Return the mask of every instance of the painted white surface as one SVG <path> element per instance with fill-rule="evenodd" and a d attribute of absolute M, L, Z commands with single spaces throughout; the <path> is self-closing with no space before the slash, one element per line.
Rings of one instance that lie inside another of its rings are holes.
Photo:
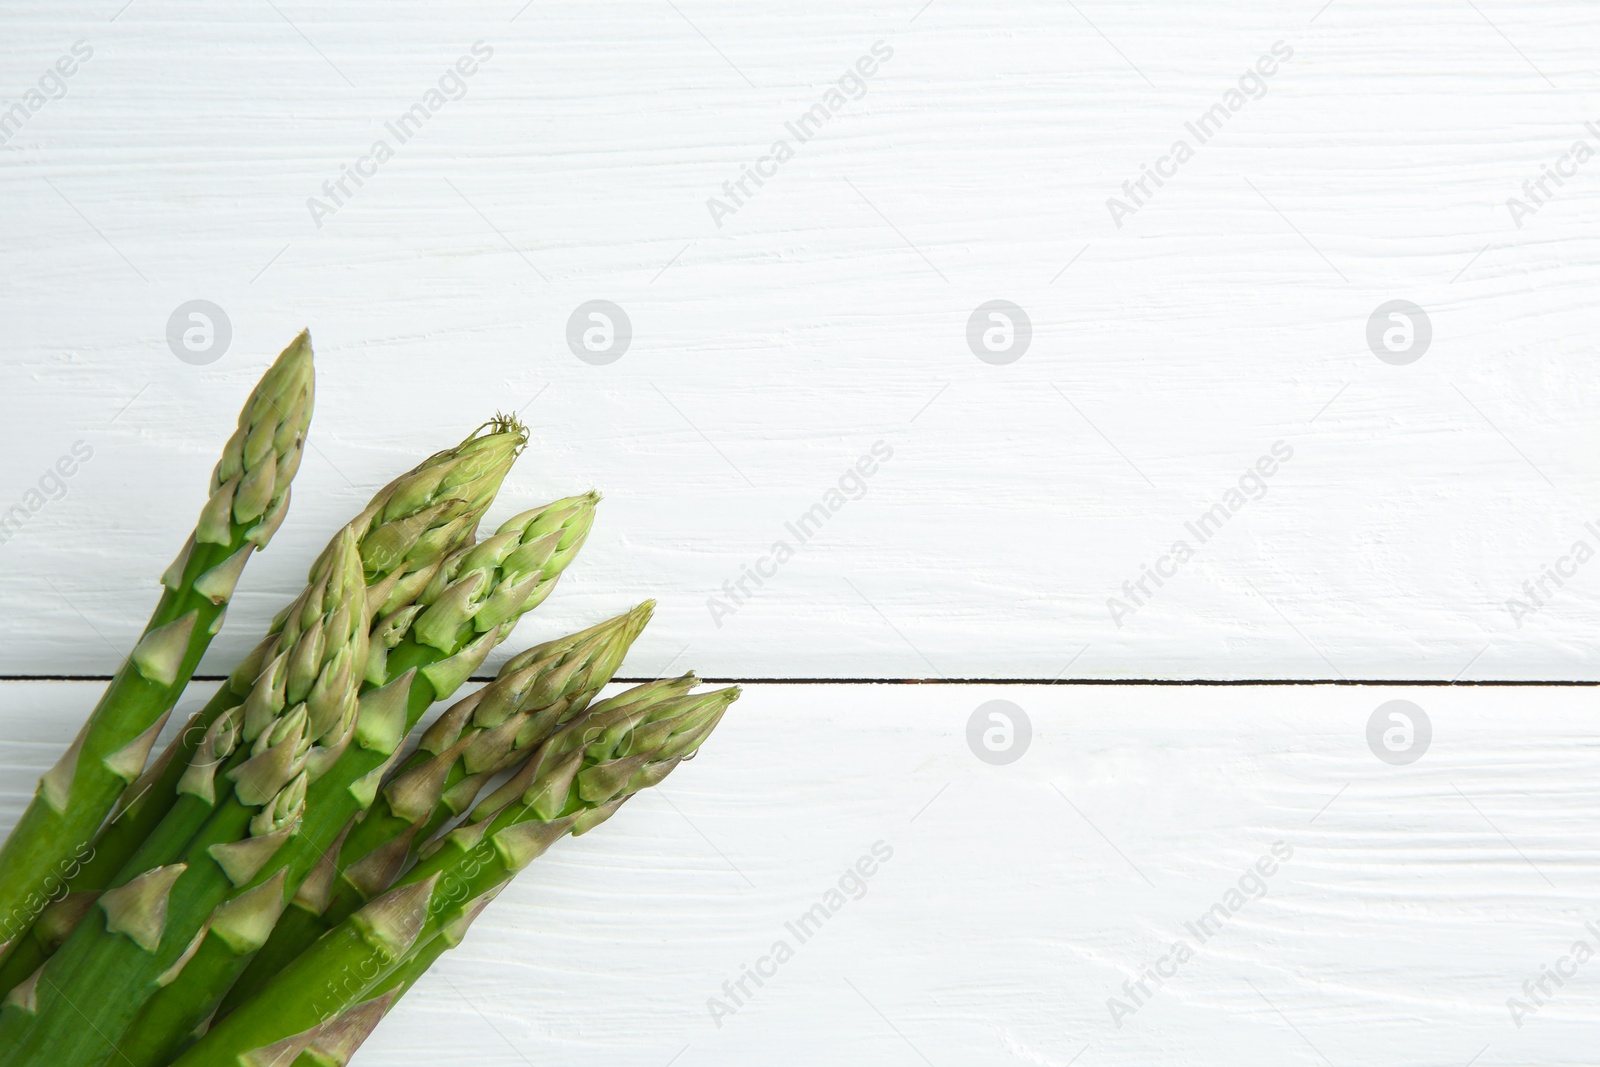
<path fill-rule="evenodd" d="M 79 39 L 94 55 L 0 152 L 6 333 L 0 364 L 0 510 L 80 439 L 96 457 L 0 551 L 0 673 L 107 672 L 132 641 L 249 381 L 302 324 L 321 353 L 315 442 L 280 541 L 252 566 L 210 671 L 223 670 L 291 591 L 316 548 L 382 481 L 502 408 L 522 412 L 535 437 L 497 515 L 594 484 L 609 494 L 594 540 L 545 615 L 551 627 L 578 624 L 653 594 L 663 605 L 639 658 L 651 670 L 679 655 L 728 676 L 1599 678 L 1600 566 L 1583 569 L 1519 626 L 1505 603 L 1587 533 L 1597 494 L 1596 270 L 1600 162 L 1586 163 L 1519 229 L 1505 203 L 1591 131 L 1600 12 L 1576 0 L 1289 3 L 665 2 L 570 5 L 257 2 L 229 5 L 102 0 L 8 6 L 0 35 L 0 100 L 16 101 Z M 1295 457 L 1156 597 L 1117 626 L 1106 605 L 1280 439 Z M 879 439 L 895 457 L 755 598 L 717 628 L 706 601 L 754 562 Z M 705 205 L 880 39 L 894 55 L 836 117 L 719 229 Z M 1280 40 L 1294 56 L 1120 229 L 1105 205 Z M 319 229 L 305 206 L 480 39 L 494 56 Z M 979 362 L 964 339 L 972 309 L 995 297 L 1022 304 L 1036 328 L 1030 350 L 1008 367 Z M 235 337 L 220 363 L 192 368 L 166 348 L 168 314 L 196 297 L 224 307 Z M 624 306 L 636 338 L 618 363 L 592 367 L 566 349 L 567 317 L 592 298 Z M 1397 297 L 1426 308 L 1435 338 L 1420 362 L 1391 367 L 1366 348 L 1368 315 Z"/>
<path fill-rule="evenodd" d="M 1061 1065 L 1532 1064 L 1553 1067 L 1591 1062 L 1600 1023 L 1600 958 L 1588 962 L 1518 1029 L 1505 1003 L 1582 939 L 1595 949 L 1597 922 L 1600 739 L 1589 691 L 1572 689 L 1230 688 L 752 685 L 698 758 L 591 835 L 563 843 L 524 873 L 378 1033 L 360 1062 L 376 1067 L 445 1063 L 709 1067 L 752 1064 Z M 77 682 L 0 685 L 0 826 L 68 740 L 95 687 Z M 1106 1001 L 1159 957 L 1278 840 L 1294 853 L 1148 1004 L 1115 1027 Z M 1364 731 L 1372 710 L 1394 697 L 1417 701 L 1432 722 L 1433 744 L 1415 764 L 1390 767 L 1368 751 Z M 1016 702 L 1032 720 L 1032 745 L 1007 767 L 982 764 L 966 746 L 966 722 L 979 703 L 998 698 Z M 785 930 L 880 840 L 894 853 L 806 944 Z M 783 938 L 795 955 L 719 1028 L 706 1003 Z"/>

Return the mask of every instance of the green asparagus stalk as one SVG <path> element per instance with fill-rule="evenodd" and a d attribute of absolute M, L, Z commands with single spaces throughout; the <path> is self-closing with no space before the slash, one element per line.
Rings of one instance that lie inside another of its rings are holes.
<path fill-rule="evenodd" d="M 36 796 L 0 851 L 0 955 L 31 926 L 46 902 L 85 861 L 95 834 L 126 786 L 140 775 L 157 735 L 222 622 L 225 609 L 249 555 L 266 545 L 283 520 L 313 407 L 313 367 L 309 335 L 303 332 L 278 356 L 249 397 L 211 478 L 211 495 L 188 542 L 163 577 L 163 593 L 136 647 L 114 677 L 66 755 L 41 779 Z"/>
<path fill-rule="evenodd" d="M 540 746 L 510 781 L 479 803 L 465 824 L 451 831 L 393 888 L 339 925 L 276 975 L 259 994 L 222 1019 L 173 1063 L 173 1067 L 255 1067 L 276 1062 L 290 1063 L 310 1046 L 324 1025 L 359 1004 L 455 922 L 469 918 L 473 910 L 564 835 L 592 830 L 637 791 L 659 782 L 713 730 L 739 690 L 731 688 L 701 694 L 637 701 L 604 711 L 597 707 L 568 724 Z"/>
<path fill-rule="evenodd" d="M 90 1013 L 104 1040 L 115 1042 L 159 987 L 177 977 L 206 940 L 206 923 L 243 898 L 253 911 L 273 907 L 262 938 L 349 819 L 370 804 L 385 769 L 398 755 L 401 742 L 429 704 L 457 689 L 530 605 L 541 601 L 578 550 L 593 520 L 594 493 L 519 515 L 490 538 L 447 559 L 414 607 L 376 626 L 375 634 L 410 623 L 392 650 L 375 639 L 367 660 L 369 674 L 396 672 L 395 681 L 367 690 L 337 744 L 324 745 L 311 755 L 308 788 L 300 817 L 264 850 L 245 834 L 255 819 L 259 798 L 233 789 L 179 854 L 189 874 L 157 944 L 143 947 L 91 930 L 102 946 L 78 950 L 68 967 L 90 958 L 94 969 L 116 975 L 126 994 L 114 1005 Z M 276 722 L 274 706 L 259 684 L 236 714 L 243 738 L 253 740 L 257 730 Z M 173 843 L 162 839 L 176 809 L 128 865 L 139 871 L 165 870 L 178 864 L 158 865 Z M 85 1067 L 97 1061 L 71 1058 L 90 1042 L 62 1040 L 50 1045 L 56 1067 Z M 40 1005 L 34 1029 L 59 1029 Z M 260 945 L 241 942 L 233 951 L 245 956 Z M 83 931 L 82 926 L 57 955 L 67 954 Z M 248 862 L 229 863 L 237 848 Z M 5 1016 L 0 1013 L 0 1040 L 6 1036 Z M 206 991 L 218 999 L 226 987 Z"/>
<path fill-rule="evenodd" d="M 494 680 L 446 710 L 423 735 L 417 749 L 393 771 L 372 808 L 343 833 L 332 897 L 321 911 L 315 910 L 320 901 L 297 897 L 279 921 L 270 938 L 224 997 L 218 1012 L 226 1014 L 319 937 L 394 882 L 409 867 L 416 851 L 450 820 L 466 812 L 483 786 L 497 773 L 514 764 L 557 729 L 589 706 L 592 697 L 609 682 L 632 644 L 649 620 L 654 602 L 645 602 L 631 611 L 577 633 L 533 647 L 508 660 Z M 179 987 L 189 983 L 187 974 L 151 1002 L 194 999 Z M 221 987 L 225 975 L 209 975 L 203 980 Z"/>
<path fill-rule="evenodd" d="M 654 601 L 646 601 L 628 612 L 581 631 L 534 646 L 509 659 L 492 682 L 448 708 L 422 736 L 414 753 L 398 767 L 382 789 L 378 803 L 346 837 L 340 855 L 340 871 L 373 857 L 372 853 L 421 822 L 414 844 L 424 844 L 447 820 L 465 813 L 490 777 L 523 757 L 559 727 L 586 709 L 595 695 L 609 682 L 654 612 Z"/>
<path fill-rule="evenodd" d="M 56 951 L 98 897 L 96 893 L 70 893 L 46 906 L 28 933 L 19 936 L 10 953 L 0 965 L 0 989 L 6 990 L 7 996 L 0 1004 L 11 1002 L 9 995 L 38 971 L 48 957 Z"/>
<path fill-rule="evenodd" d="M 409 982 L 398 983 L 394 990 L 379 995 L 351 1008 L 336 1018 L 318 1027 L 301 1052 L 293 1061 L 293 1067 L 345 1067 L 382 1020 L 414 982 L 414 978 Z M 422 967 L 422 971 L 434 961 L 429 957 Z"/>
<path fill-rule="evenodd" d="M 431 582 L 443 560 L 471 538 L 526 439 L 524 429 L 512 420 L 496 419 L 453 448 L 437 453 L 383 488 L 351 523 L 359 534 L 369 601 L 380 603 L 379 614 L 390 620 L 411 607 Z M 32 974 L 71 927 L 57 933 L 62 923 L 73 923 L 155 831 L 176 804 L 189 809 L 169 835 L 180 844 L 196 831 L 213 806 L 197 797 L 182 798 L 178 786 L 211 727 L 226 711 L 243 704 L 263 666 L 275 653 L 288 611 L 274 619 L 267 635 L 235 669 L 206 706 L 197 713 L 144 775 L 127 788 L 112 818 L 94 843 L 93 854 L 67 881 L 68 896 L 43 910 L 39 930 L 20 939 L 10 958 L 0 964 L 0 990 L 8 990 Z"/>
<path fill-rule="evenodd" d="M 455 446 L 433 455 L 380 490 L 351 524 L 359 535 L 368 596 L 386 618 L 410 607 L 445 558 L 469 541 L 525 442 L 525 430 L 513 420 L 496 419 Z M 270 659 L 283 625 L 281 614 L 257 648 L 233 671 L 220 691 L 173 741 L 152 774 L 130 786 L 120 812 L 97 843 L 97 854 L 84 875 L 105 869 L 96 865 L 102 853 L 114 864 L 109 877 L 131 853 L 155 826 L 176 798 L 177 785 L 210 725 L 228 708 L 243 704 L 263 664 Z M 72 889 L 94 889 L 98 886 L 73 884 Z"/>
<path fill-rule="evenodd" d="M 304 1050 L 294 1061 L 293 1067 L 345 1067 L 377 1026 L 438 958 L 461 943 L 469 926 L 497 894 L 492 891 L 477 899 L 466 914 L 446 925 L 433 940 L 407 954 L 402 963 L 368 992 L 367 999 L 317 1027 Z"/>
<path fill-rule="evenodd" d="M 588 534 L 597 496 L 588 494 L 559 501 L 510 519 L 495 536 L 452 556 L 419 598 L 419 611 L 404 613 L 411 626 L 389 655 L 375 646 L 370 662 L 386 672 L 405 671 L 364 696 L 352 743 L 311 785 L 303 820 L 287 846 L 241 878 L 230 876 L 234 890 L 213 870 L 210 902 L 231 897 L 274 900 L 278 910 L 261 934 L 267 936 L 285 904 L 306 889 L 307 876 L 337 855 L 339 831 L 370 805 L 384 773 L 400 755 L 400 744 L 433 700 L 451 695 L 514 625 L 522 613 L 545 598 Z M 195 937 L 165 984 L 183 983 L 183 991 L 164 996 L 138 1024 L 141 1041 L 154 1057 L 208 1016 L 262 942 L 208 934 L 197 923 Z M 239 818 L 221 819 L 227 801 L 195 841 L 230 835 Z M 322 910 L 332 886 L 331 877 L 319 889 L 314 883 L 306 894 L 320 899 L 314 910 Z"/>
<path fill-rule="evenodd" d="M 298 847 L 280 854 L 257 879 L 271 876 L 279 864 L 288 868 L 287 893 L 292 900 L 308 877 L 325 856 L 337 857 L 338 836 L 351 819 L 370 808 L 387 773 L 402 758 L 401 744 L 430 705 L 453 694 L 526 612 L 543 601 L 582 545 L 592 524 L 596 494 L 567 498 L 512 518 L 493 536 L 447 560 L 431 587 L 418 599 L 423 607 L 403 636 L 387 653 L 383 669 L 390 682 L 370 692 L 372 711 L 363 710 L 353 742 L 325 776 L 313 784 L 307 819 L 296 835 Z M 306 888 L 306 895 L 331 893 L 332 877 Z M 374 663 L 384 654 L 373 650 Z"/>
<path fill-rule="evenodd" d="M 265 892 L 224 904 L 228 877 L 242 882 L 288 841 L 303 817 L 309 783 L 337 759 L 355 733 L 362 671 L 368 657 L 370 615 L 356 530 L 346 527 L 320 561 L 317 578 L 292 608 L 276 656 L 263 670 L 245 704 L 222 717 L 229 740 L 245 758 L 228 762 L 232 791 L 177 862 L 145 867 L 104 894 L 34 981 L 29 1003 L 11 1003 L 0 1016 L 0 1041 L 5 1041 L 4 1063 L 83 1067 L 104 1062 L 136 1009 L 161 982 L 203 924 L 237 928 L 268 927 L 282 909 L 282 899 Z M 196 788 L 214 788 L 215 766 L 195 776 Z"/>

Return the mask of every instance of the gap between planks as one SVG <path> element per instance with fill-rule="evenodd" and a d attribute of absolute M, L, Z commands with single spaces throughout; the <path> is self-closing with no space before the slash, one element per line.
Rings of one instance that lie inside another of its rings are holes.
<path fill-rule="evenodd" d="M 840 685 L 903 685 L 1130 686 L 1212 687 L 1299 686 L 1504 688 L 1509 687 L 1539 688 L 1600 687 L 1600 680 L 1478 680 L 1466 681 L 1446 679 L 1178 679 L 1124 678 L 1075 678 L 1067 679 L 979 677 L 957 678 L 898 678 L 864 677 L 814 678 L 808 677 L 703 677 L 703 684 Z M 28 674 L 0 675 L 0 682 L 110 682 L 112 675 Z M 652 677 L 617 677 L 612 683 L 637 684 L 657 680 Z M 221 682 L 227 675 L 195 675 L 192 682 Z M 471 677 L 468 681 L 485 682 L 493 680 L 493 675 Z"/>

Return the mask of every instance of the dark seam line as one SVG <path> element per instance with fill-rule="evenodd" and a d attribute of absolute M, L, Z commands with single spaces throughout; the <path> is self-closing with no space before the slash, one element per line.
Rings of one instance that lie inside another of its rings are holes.
<path fill-rule="evenodd" d="M 1075 678 L 1068 679 L 979 677 L 934 679 L 869 677 L 816 678 L 810 677 L 703 677 L 702 681 L 709 684 L 856 685 L 916 685 L 1143 686 L 1203 687 L 1256 686 L 1385 686 L 1408 687 L 1598 687 L 1600 680 L 1479 680 L 1463 681 L 1444 679 L 1201 679 Z M 40 675 L 0 675 L 0 682 L 110 682 L 111 675 Z M 655 680 L 650 677 L 620 677 L 613 679 L 616 683 L 637 684 Z M 192 679 L 198 682 L 221 682 L 226 676 L 197 676 Z M 491 682 L 493 676 L 474 676 L 470 681 Z"/>

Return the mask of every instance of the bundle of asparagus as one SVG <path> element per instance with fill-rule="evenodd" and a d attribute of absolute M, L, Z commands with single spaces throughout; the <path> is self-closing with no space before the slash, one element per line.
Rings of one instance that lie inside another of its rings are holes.
<path fill-rule="evenodd" d="M 586 833 L 695 752 L 739 693 L 736 687 L 697 693 L 693 674 L 650 683 L 594 703 L 649 620 L 653 603 L 511 656 L 492 682 L 456 701 L 410 742 L 430 706 L 453 696 L 527 613 L 544 601 L 585 542 L 599 497 L 589 492 L 516 515 L 480 541 L 476 530 L 527 439 L 521 424 L 501 416 L 389 483 L 317 555 L 305 587 L 158 757 L 149 758 L 162 728 L 215 633 L 246 561 L 282 524 L 311 413 L 313 351 L 304 332 L 274 362 L 249 398 L 212 477 L 211 496 L 189 541 L 162 579 L 164 591 L 148 627 L 67 753 L 41 780 L 37 795 L 0 853 L 0 1067 L 342 1066 L 407 990 L 520 871 L 563 836 Z"/>

